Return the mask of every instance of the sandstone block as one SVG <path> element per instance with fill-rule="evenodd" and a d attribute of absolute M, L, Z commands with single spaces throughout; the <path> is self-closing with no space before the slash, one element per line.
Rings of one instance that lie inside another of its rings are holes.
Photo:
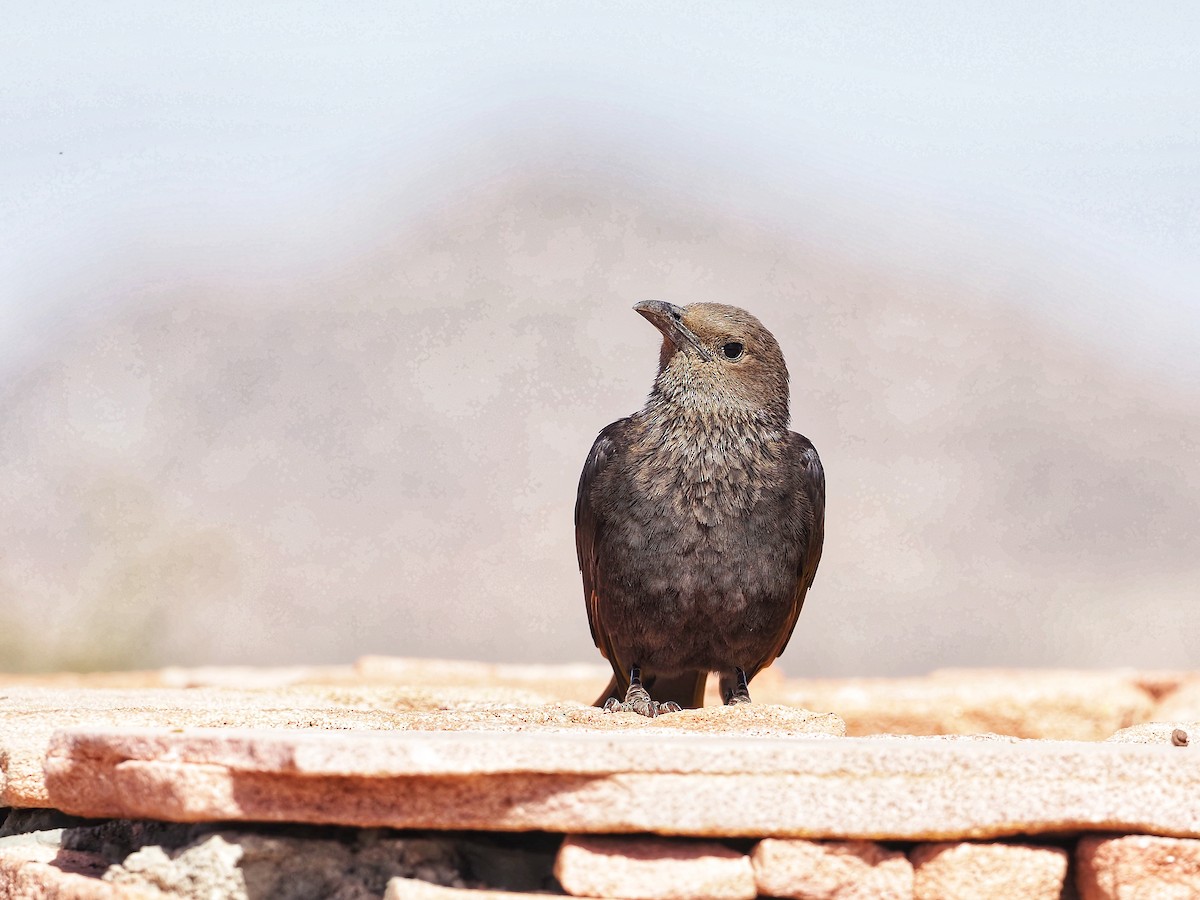
<path fill-rule="evenodd" d="M 1076 852 L 1077 868 L 1077 886 L 1081 900 L 1189 900 L 1200 896 L 1200 840 L 1131 835 L 1119 837 L 1086 837 L 1079 842 Z"/>
<path fill-rule="evenodd" d="M 591 731 L 665 733 L 713 731 L 725 734 L 764 735 L 844 734 L 844 724 L 836 716 L 771 705 L 695 710 L 650 721 L 634 714 L 605 715 L 601 710 L 573 703 L 549 703 L 514 686 L 466 687 L 446 683 L 418 688 L 380 685 L 303 685 L 254 689 L 208 688 L 103 689 L 13 686 L 0 693 L 0 806 L 50 807 L 41 766 L 54 730 L 65 727 L 159 726 L 176 729 L 217 728 L 286 729 L 306 732 L 393 731 Z"/>
<path fill-rule="evenodd" d="M 761 895 L 799 900 L 910 900 L 913 895 L 913 866 L 903 853 L 888 850 L 873 842 L 816 842 L 797 840 L 765 839 L 756 846 L 752 858 L 758 891 Z"/>
<path fill-rule="evenodd" d="M 0 806 L 27 807 L 51 807 L 45 789 L 42 764 L 53 732 L 62 727 L 159 726 L 166 728 L 203 727 L 255 727 L 324 730 L 368 729 L 375 731 L 403 727 L 414 716 L 396 708 L 400 699 L 395 691 L 362 689 L 302 688 L 271 690 L 196 689 L 111 689 L 12 686 L 0 693 Z"/>
<path fill-rule="evenodd" d="M 642 837 L 570 836 L 565 840 L 555 863 L 555 874 L 565 891 L 571 895 L 619 898 L 626 900 L 690 900 L 699 896 L 716 900 L 750 900 L 757 896 L 753 869 L 748 856 L 719 844 Z"/>
<path fill-rule="evenodd" d="M 914 900 L 1010 900 L 1015 897 L 1024 900 L 1060 900 L 1068 867 L 1068 854 L 1060 848 L 1013 844 L 960 843 L 939 843 L 918 846 L 911 854 L 914 871 Z"/>
<path fill-rule="evenodd" d="M 277 730 L 82 729 L 57 733 L 44 764 L 51 806 L 75 815 L 183 821 L 279 821 L 422 829 L 624 834 L 645 832 L 702 837 L 786 837 L 885 840 L 944 840 L 1079 830 L 1134 831 L 1200 838 L 1200 806 L 1179 799 L 1200 795 L 1200 770 L 1187 750 L 1130 743 L 1087 743 L 929 738 L 743 737 L 620 728 L 609 732 L 375 732 L 313 733 Z"/>
<path fill-rule="evenodd" d="M 0 897 L 28 900 L 161 900 L 157 892 L 111 885 L 99 879 L 108 863 L 96 854 L 65 850 L 35 842 L 8 843 L 0 848 Z"/>

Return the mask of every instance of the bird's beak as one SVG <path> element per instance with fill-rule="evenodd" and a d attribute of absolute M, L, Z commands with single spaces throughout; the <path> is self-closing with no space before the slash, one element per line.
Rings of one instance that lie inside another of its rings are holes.
<path fill-rule="evenodd" d="M 713 357 L 692 331 L 683 324 L 683 309 L 659 299 L 639 302 L 632 308 L 654 325 L 677 350 L 687 352 L 693 350 L 705 361 L 711 361 Z"/>

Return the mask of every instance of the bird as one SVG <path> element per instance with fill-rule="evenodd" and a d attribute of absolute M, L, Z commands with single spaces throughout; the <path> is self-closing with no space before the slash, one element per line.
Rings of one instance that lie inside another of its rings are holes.
<path fill-rule="evenodd" d="M 736 306 L 703 302 L 681 306 L 650 299 L 632 307 L 662 333 L 657 375 L 644 408 L 601 429 L 587 457 L 578 486 L 575 513 L 576 547 L 592 639 L 613 668 L 613 678 L 595 705 L 650 717 L 703 705 L 707 676 L 716 672 L 725 705 L 750 703 L 749 682 L 785 650 L 817 571 L 824 540 L 825 481 L 822 463 L 810 439 L 789 430 L 789 375 L 779 343 L 754 315 Z"/>

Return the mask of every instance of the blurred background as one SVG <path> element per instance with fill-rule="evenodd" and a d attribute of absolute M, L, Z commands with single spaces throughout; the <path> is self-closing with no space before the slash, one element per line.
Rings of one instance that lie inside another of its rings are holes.
<path fill-rule="evenodd" d="M 538 662 L 594 661 L 574 555 L 572 515 L 578 473 L 597 430 L 642 405 L 656 367 L 659 336 L 629 308 L 640 299 L 731 302 L 754 311 L 781 341 L 792 373 L 793 425 L 819 447 L 828 476 L 827 544 L 822 567 L 782 666 L 789 675 L 892 675 L 963 665 L 1192 667 L 1196 665 L 1200 414 L 1200 7 L 1185 5 L 795 3 L 695 4 L 424 3 L 164 4 L 123 0 L 104 5 L 31 4 L 6 10 L 0 59 L 0 670 L 338 662 L 376 653 Z"/>

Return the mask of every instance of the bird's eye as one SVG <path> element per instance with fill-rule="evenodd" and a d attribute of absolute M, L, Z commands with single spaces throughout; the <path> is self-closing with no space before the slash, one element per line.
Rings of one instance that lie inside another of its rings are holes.
<path fill-rule="evenodd" d="M 736 342 L 729 342 L 723 345 L 722 351 L 725 357 L 730 360 L 738 360 L 744 355 L 744 347 L 742 343 Z"/>

